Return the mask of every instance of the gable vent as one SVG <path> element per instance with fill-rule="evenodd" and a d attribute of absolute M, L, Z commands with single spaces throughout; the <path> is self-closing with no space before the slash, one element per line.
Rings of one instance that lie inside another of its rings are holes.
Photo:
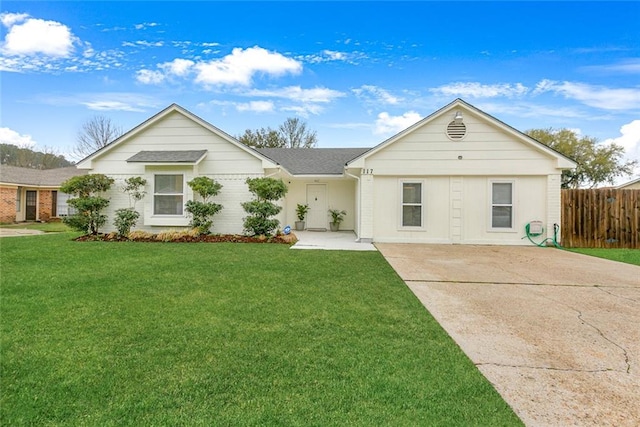
<path fill-rule="evenodd" d="M 448 137 L 452 140 L 461 140 L 466 134 L 466 127 L 463 122 L 454 120 L 448 124 L 446 132 Z"/>

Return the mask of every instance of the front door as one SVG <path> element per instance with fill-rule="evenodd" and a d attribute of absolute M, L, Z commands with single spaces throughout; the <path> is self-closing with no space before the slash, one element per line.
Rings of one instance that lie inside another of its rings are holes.
<path fill-rule="evenodd" d="M 326 194 L 327 192 L 325 184 L 307 184 L 307 202 L 309 206 L 309 211 L 307 215 L 307 229 L 319 229 L 326 230 L 326 225 L 328 220 Z"/>
<path fill-rule="evenodd" d="M 27 190 L 26 193 L 26 201 L 25 216 L 25 220 L 30 221 L 35 221 L 37 217 L 37 191 Z"/>

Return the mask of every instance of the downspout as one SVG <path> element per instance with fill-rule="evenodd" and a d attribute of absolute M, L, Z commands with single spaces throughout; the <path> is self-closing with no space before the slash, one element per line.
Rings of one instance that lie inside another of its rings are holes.
<path fill-rule="evenodd" d="M 353 178 L 357 181 L 358 185 L 357 216 L 357 223 L 358 237 L 357 241 L 359 242 L 360 240 L 361 226 L 361 188 L 360 177 L 354 175 L 347 172 L 347 168 L 345 164 L 345 168 L 344 171 L 345 175 Z"/>

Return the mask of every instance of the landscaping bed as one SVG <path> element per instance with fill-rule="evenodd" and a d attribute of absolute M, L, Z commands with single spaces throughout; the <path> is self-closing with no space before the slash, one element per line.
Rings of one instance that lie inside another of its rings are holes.
<path fill-rule="evenodd" d="M 215 234 L 205 235 L 191 234 L 187 232 L 168 232 L 159 234 L 143 233 L 136 234 L 132 233 L 129 237 L 121 236 L 116 233 L 89 235 L 84 235 L 76 238 L 75 241 L 95 241 L 118 242 L 144 242 L 149 243 L 153 242 L 190 243 L 271 243 L 292 245 L 299 239 L 293 234 L 286 235 L 282 234 L 274 236 L 251 236 L 227 234 Z"/>

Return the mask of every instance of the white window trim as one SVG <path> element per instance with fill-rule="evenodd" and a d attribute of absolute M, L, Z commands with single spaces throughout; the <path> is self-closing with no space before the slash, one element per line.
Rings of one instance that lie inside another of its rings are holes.
<path fill-rule="evenodd" d="M 186 185 L 186 177 L 184 173 L 161 172 L 153 173 L 153 191 L 151 208 L 152 214 L 152 218 L 185 218 L 185 207 L 187 195 L 186 192 L 187 183 Z M 159 195 L 160 196 L 171 196 L 182 195 L 182 214 L 155 214 L 155 197 Z M 156 193 L 156 176 L 167 176 L 170 175 L 182 175 L 182 193 Z"/>
<path fill-rule="evenodd" d="M 398 182 L 398 193 L 399 197 L 398 204 L 398 230 L 405 230 L 424 231 L 426 227 L 425 226 L 425 181 L 422 179 L 400 179 Z M 421 206 L 421 226 L 403 226 L 403 208 L 405 205 L 410 206 Z M 403 186 L 408 183 L 411 184 L 421 184 L 421 203 L 418 204 L 414 203 L 409 203 L 405 204 L 403 198 Z"/>
<path fill-rule="evenodd" d="M 515 206 L 516 194 L 516 183 L 514 179 L 489 179 L 488 184 L 488 232 L 499 232 L 512 233 L 518 231 L 515 229 L 516 217 L 516 210 Z M 493 227 L 493 206 L 511 206 L 512 210 L 511 221 L 511 227 Z M 493 204 L 493 184 L 511 184 L 511 204 Z"/>

